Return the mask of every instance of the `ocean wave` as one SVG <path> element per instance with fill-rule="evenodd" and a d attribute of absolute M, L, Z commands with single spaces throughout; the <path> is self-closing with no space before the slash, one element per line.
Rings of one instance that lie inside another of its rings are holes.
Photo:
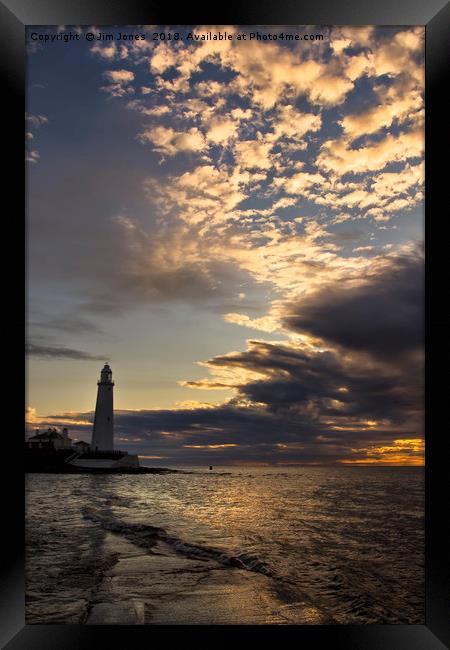
<path fill-rule="evenodd" d="M 141 523 L 130 523 L 119 520 L 109 512 L 90 506 L 85 506 L 82 510 L 83 517 L 99 525 L 105 530 L 125 536 L 130 541 L 146 549 L 151 552 L 152 547 L 159 541 L 164 542 L 177 552 L 189 557 L 207 561 L 212 560 L 222 565 L 263 574 L 269 577 L 274 577 L 272 572 L 269 568 L 257 555 L 243 551 L 235 555 L 231 555 L 218 548 L 191 543 L 169 534 L 165 529 Z"/>

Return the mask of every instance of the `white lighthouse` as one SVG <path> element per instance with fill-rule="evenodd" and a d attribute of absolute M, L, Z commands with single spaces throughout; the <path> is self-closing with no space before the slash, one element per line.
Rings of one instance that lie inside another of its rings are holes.
<path fill-rule="evenodd" d="M 91 444 L 89 449 L 77 449 L 67 462 L 82 471 L 116 471 L 128 473 L 141 471 L 138 455 L 130 454 L 126 451 L 114 450 L 113 401 L 113 391 L 114 383 L 112 379 L 112 372 L 109 364 L 105 363 L 98 382 L 97 398 Z"/>
<path fill-rule="evenodd" d="M 112 380 L 112 371 L 108 363 L 105 363 L 98 382 L 98 388 L 96 405 L 91 447 L 92 451 L 113 451 L 114 447 L 113 408 L 113 391 L 114 383 Z"/>

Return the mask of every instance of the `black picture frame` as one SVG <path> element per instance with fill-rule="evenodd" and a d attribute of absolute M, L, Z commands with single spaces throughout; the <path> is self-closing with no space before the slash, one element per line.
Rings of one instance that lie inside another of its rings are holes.
<path fill-rule="evenodd" d="M 177 639 L 209 645 L 237 640 L 254 643 L 262 633 L 266 642 L 295 642 L 308 648 L 323 644 L 325 648 L 411 650 L 437 650 L 450 645 L 450 582 L 448 576 L 450 537 L 448 522 L 448 488 L 446 417 L 447 387 L 443 379 L 448 371 L 448 341 L 449 323 L 444 311 L 445 293 L 440 287 L 445 286 L 448 242 L 442 234 L 448 200 L 446 196 L 448 162 L 448 108 L 444 96 L 450 63 L 450 5 L 440 0 L 409 0 L 345 1 L 310 0 L 299 2 L 270 0 L 212 3 L 208 9 L 198 9 L 189 2 L 179 7 L 160 0 L 76 0 L 0 0 L 0 59 L 6 131 L 11 138 L 11 145 L 3 150 L 7 176 L 4 190 L 11 202 L 6 221 L 13 226 L 6 242 L 8 250 L 17 247 L 13 271 L 10 262 L 4 272 L 4 285 L 10 292 L 5 320 L 11 330 L 4 342 L 23 337 L 23 309 L 14 310 L 10 305 L 23 294 L 13 279 L 22 286 L 22 256 L 24 233 L 25 191 L 23 154 L 25 75 L 25 27 L 29 25 L 187 24 L 426 25 L 426 33 L 426 422 L 426 625 L 306 626 L 221 626 L 220 635 L 207 626 L 134 626 L 25 625 L 24 516 L 24 477 L 22 457 L 23 440 L 19 412 L 24 407 L 20 388 L 24 382 L 23 366 L 14 362 L 9 377 L 11 393 L 5 408 L 15 416 L 5 418 L 2 454 L 7 461 L 2 472 L 4 483 L 2 495 L 3 544 L 0 589 L 1 624 L 0 645 L 10 650 L 90 648 L 96 646 L 138 647 L 153 642 L 156 630 L 165 644 L 175 643 Z"/>

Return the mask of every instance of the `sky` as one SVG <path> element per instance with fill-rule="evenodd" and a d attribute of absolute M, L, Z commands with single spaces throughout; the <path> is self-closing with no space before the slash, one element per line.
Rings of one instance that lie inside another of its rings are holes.
<path fill-rule="evenodd" d="M 28 27 L 26 133 L 27 195 L 27 431 L 48 426 L 68 426 L 72 438 L 90 441 L 97 383 L 103 362 L 110 362 L 115 382 L 115 445 L 157 465 L 191 464 L 422 464 L 424 448 L 423 413 L 423 267 L 424 29 L 420 27 L 154 27 Z M 205 39 L 226 32 L 232 39 Z M 248 38 L 256 30 L 267 39 Z M 286 40 L 285 34 L 299 35 L 299 40 Z M 319 33 L 322 41 L 304 38 Z M 154 31 L 166 38 L 152 40 Z"/>

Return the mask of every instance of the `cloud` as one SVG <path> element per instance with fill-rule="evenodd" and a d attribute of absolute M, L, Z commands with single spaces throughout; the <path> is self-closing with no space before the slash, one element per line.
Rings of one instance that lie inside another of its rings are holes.
<path fill-rule="evenodd" d="M 416 165 L 406 165 L 400 172 L 392 172 L 380 173 L 373 178 L 373 182 L 370 191 L 374 193 L 378 201 L 382 203 L 383 199 L 395 197 L 408 191 L 415 186 L 422 186 L 424 181 L 424 163 L 422 162 Z"/>
<path fill-rule="evenodd" d="M 357 148 L 352 148 L 346 140 L 329 140 L 322 145 L 320 154 L 317 158 L 316 163 L 319 168 L 329 171 L 339 170 L 339 174 L 354 173 L 361 173 L 369 171 L 381 170 L 390 163 L 397 162 L 404 162 L 412 158 L 421 158 L 423 154 L 424 142 L 424 136 L 422 128 L 396 136 L 389 134 L 378 142 Z"/>
<path fill-rule="evenodd" d="M 118 53 L 118 49 L 115 42 L 112 42 L 106 45 L 101 45 L 98 43 L 91 47 L 91 53 L 96 54 L 102 58 L 107 60 L 111 60 L 117 57 Z"/>
<path fill-rule="evenodd" d="M 199 237 L 196 231 L 182 224 L 173 224 L 165 229 L 154 228 L 146 229 L 137 221 L 125 215 L 118 215 L 109 225 L 118 256 L 121 261 L 120 267 L 105 268 L 104 276 L 97 277 L 98 290 L 90 288 L 85 295 L 84 307 L 98 313 L 119 313 L 137 306 L 157 303 L 164 304 L 180 302 L 212 309 L 223 303 L 237 295 L 239 286 L 248 279 L 248 272 L 232 263 L 226 256 L 213 254 L 219 244 L 209 236 Z"/>
<path fill-rule="evenodd" d="M 376 462 L 420 464 L 423 460 L 423 387 L 421 298 L 423 294 L 423 258 L 413 249 L 409 254 L 388 256 L 375 262 L 368 276 L 328 286 L 294 302 L 280 303 L 277 309 L 285 327 L 300 337 L 281 341 L 249 340 L 246 350 L 217 355 L 200 364 L 211 373 L 211 378 L 180 382 L 187 388 L 214 390 L 233 388 L 235 396 L 225 404 L 200 404 L 195 401 L 177 408 L 116 412 L 117 433 L 127 449 L 163 457 L 166 464 L 197 462 L 220 463 L 253 461 L 272 463 L 367 463 Z M 74 429 L 81 432 L 89 426 L 76 423 L 92 420 L 91 414 L 76 413 L 72 416 Z M 233 314 L 231 320 L 237 322 L 243 315 Z"/>
<path fill-rule="evenodd" d="M 206 137 L 210 141 L 216 144 L 226 142 L 231 138 L 235 137 L 237 132 L 238 124 L 236 121 L 225 118 L 218 117 L 211 120 Z"/>
<path fill-rule="evenodd" d="M 68 339 L 83 330 L 84 313 L 94 320 L 147 308 L 161 306 L 178 319 L 181 302 L 190 306 L 202 327 L 204 310 L 214 310 L 222 330 L 237 338 L 217 340 L 217 354 L 199 362 L 208 377 L 175 377 L 186 390 L 226 391 L 228 402 L 213 405 L 190 399 L 169 409 L 117 412 L 118 434 L 130 450 L 139 449 L 170 462 L 204 460 L 275 462 L 365 462 L 382 458 L 418 457 L 421 437 L 421 326 L 422 258 L 408 243 L 420 230 L 418 210 L 423 194 L 422 28 L 334 27 L 326 43 L 221 42 L 138 44 L 94 46 L 92 50 L 105 70 L 103 90 L 119 101 L 117 113 L 110 102 L 107 113 L 113 124 L 125 124 L 96 159 L 96 147 L 75 149 L 69 163 L 61 156 L 46 190 L 36 182 L 30 220 L 30 268 L 40 298 L 49 289 L 64 297 L 63 312 L 81 315 L 72 328 L 68 318 L 42 319 L 40 331 L 51 328 Z M 87 353 L 35 336 L 29 353 L 46 358 L 97 358 Z M 92 414 L 67 414 L 80 434 L 87 431 Z M 235 343 L 251 329 L 270 339 Z M 45 124 L 37 115 L 27 126 Z M 196 33 L 219 29 L 196 27 Z"/>
<path fill-rule="evenodd" d="M 115 83 L 127 83 L 133 81 L 135 76 L 132 71 L 126 70 L 120 69 L 122 70 L 112 70 L 104 72 L 104 76 L 111 81 Z"/>
<path fill-rule="evenodd" d="M 166 185 L 162 185 L 152 178 L 147 179 L 145 186 L 148 194 L 154 204 L 158 207 L 162 214 L 173 214 L 174 218 L 183 222 L 191 228 L 191 235 L 193 239 L 197 236 L 194 230 L 202 224 L 209 224 L 209 235 L 217 241 L 217 226 L 230 220 L 235 221 L 240 217 L 236 208 L 238 204 L 246 198 L 244 185 L 249 182 L 250 175 L 241 174 L 236 171 L 230 175 L 226 169 L 218 169 L 214 166 L 208 164 L 195 167 L 177 176 L 169 177 Z M 223 236 L 221 240 L 223 247 Z"/>
<path fill-rule="evenodd" d="M 422 66 L 417 64 L 415 57 L 423 52 L 423 47 L 424 31 L 422 27 L 415 27 L 408 30 L 400 31 L 394 35 L 392 39 L 388 39 L 380 46 L 374 49 L 374 65 L 378 75 L 389 75 L 393 76 L 402 74 L 405 70 L 418 79 L 422 80 L 424 71 Z"/>
<path fill-rule="evenodd" d="M 111 83 L 106 86 L 102 86 L 101 90 L 108 93 L 112 97 L 123 97 L 134 93 L 134 89 L 131 84 L 135 77 L 133 71 L 122 69 L 110 70 L 104 72 L 104 77 Z"/>
<path fill-rule="evenodd" d="M 252 41 L 239 44 L 221 53 L 222 63 L 240 74 L 235 83 L 248 91 L 255 103 L 260 105 L 263 110 L 269 110 L 284 97 L 306 96 L 312 104 L 323 106 L 334 106 L 342 103 L 346 95 L 353 87 L 353 82 L 338 73 L 331 72 L 332 67 L 314 59 L 303 59 L 298 51 L 290 51 L 277 45 Z"/>
<path fill-rule="evenodd" d="M 294 106 L 287 104 L 279 107 L 277 115 L 273 122 L 274 132 L 267 137 L 276 141 L 284 137 L 292 140 L 298 145 L 307 133 L 320 131 L 322 123 L 322 119 L 320 114 L 306 113 L 297 110 Z"/>
<path fill-rule="evenodd" d="M 63 314 L 54 317 L 53 315 L 51 319 L 37 320 L 30 319 L 28 323 L 30 327 L 38 329 L 50 330 L 54 330 L 61 333 L 76 334 L 88 333 L 89 335 L 96 334 L 101 334 L 103 338 L 106 335 L 103 329 L 91 320 L 84 317 L 76 312 L 71 313 Z"/>
<path fill-rule="evenodd" d="M 303 194 L 318 205 L 331 206 L 338 209 L 342 207 L 359 211 L 359 217 L 373 217 L 375 221 L 382 221 L 389 220 L 396 211 L 409 211 L 423 200 L 424 166 L 421 162 L 417 164 L 407 163 L 397 171 L 372 173 L 355 182 L 343 182 L 334 180 L 330 177 L 322 177 L 322 182 L 312 183 L 299 183 Z M 273 180 L 287 191 L 295 191 L 295 184 L 302 178 L 301 174 L 293 177 Z M 342 220 L 351 218 L 351 215 L 339 215 Z M 338 223 L 338 216 L 333 223 Z"/>
<path fill-rule="evenodd" d="M 48 118 L 43 115 L 34 115 L 29 113 L 25 113 L 25 120 L 27 124 L 27 130 L 25 135 L 27 143 L 25 153 L 25 161 L 31 163 L 36 164 L 40 158 L 40 152 L 35 148 L 32 149 L 30 141 L 35 139 L 35 135 L 32 131 L 39 129 L 43 125 L 48 124 Z"/>
<path fill-rule="evenodd" d="M 40 115 L 34 115 L 27 113 L 26 112 L 25 117 L 26 121 L 34 128 L 38 128 L 43 125 L 48 123 L 48 119 L 46 116 Z"/>
<path fill-rule="evenodd" d="M 164 43 L 160 43 L 155 49 L 149 63 L 151 71 L 160 74 L 164 73 L 168 69 L 175 65 L 179 60 L 179 53 L 176 52 L 172 46 L 167 45 Z"/>
<path fill-rule="evenodd" d="M 393 214 L 422 200 L 420 194 L 398 197 L 391 201 L 387 196 L 375 207 L 376 199 L 367 186 L 369 179 L 355 192 L 336 191 L 336 182 L 347 174 L 373 174 L 395 163 L 405 164 L 423 155 L 423 80 L 420 76 L 423 28 L 388 29 L 378 35 L 372 28 L 336 27 L 330 33 L 331 58 L 325 44 L 289 48 L 272 43 L 215 41 L 170 46 L 162 42 L 153 48 L 148 60 L 153 85 L 145 86 L 151 101 L 134 100 L 127 105 L 144 115 L 167 120 L 170 113 L 177 128 L 156 122 L 146 126 L 138 137 L 168 159 L 181 152 L 195 152 L 202 160 L 222 173 L 225 159 L 228 177 L 247 171 L 262 171 L 267 175 L 259 177 L 260 184 L 245 189 L 250 198 L 257 187 L 261 188 L 274 166 L 277 173 L 273 188 L 333 209 L 344 206 L 380 221 L 389 220 Z M 336 120 L 344 135 L 323 141 L 318 136 L 324 120 L 323 108 L 343 105 Z M 347 101 L 350 91 L 364 95 L 355 84 L 363 75 L 370 79 L 371 92 L 356 112 L 347 108 Z M 401 48 L 404 67 L 386 72 L 387 60 Z M 187 212 L 196 212 L 195 221 L 207 214 L 210 207 L 203 198 L 197 211 L 192 206 L 196 203 L 194 194 Z M 317 169 L 304 169 L 304 162 L 298 159 L 298 153 L 312 147 L 309 157 Z M 297 102 L 301 96 L 310 107 L 300 110 Z M 405 133 L 385 133 L 390 128 L 400 126 Z M 320 182 L 306 187 L 302 182 L 316 177 Z M 299 177 L 291 172 L 300 168 L 309 176 Z M 209 72 L 206 79 L 198 80 L 207 65 Z M 243 106 L 236 106 L 235 95 L 239 95 Z M 201 33 L 207 29 L 200 27 L 194 33 Z"/>
<path fill-rule="evenodd" d="M 331 349 L 319 351 L 281 343 L 270 343 L 262 341 L 250 341 L 248 350 L 232 358 L 216 357 L 208 362 L 211 367 L 224 365 L 228 367 L 232 365 L 266 372 L 266 377 L 241 386 L 240 393 L 252 402 L 265 405 L 272 412 L 288 415 L 301 423 L 301 429 L 311 427 L 330 432 L 344 430 L 365 436 L 375 430 L 366 423 L 371 422 L 386 432 L 393 423 L 397 428 L 397 433 L 402 430 L 402 424 L 413 425 L 417 432 L 418 422 L 407 422 L 415 418 L 420 390 L 417 381 L 404 376 L 402 370 L 381 364 L 363 364 L 360 360 Z"/>
<path fill-rule="evenodd" d="M 272 147 L 272 143 L 253 140 L 249 140 L 247 141 L 241 141 L 236 144 L 235 153 L 238 164 L 244 169 L 270 169 L 272 166 L 272 162 L 269 153 Z"/>
<path fill-rule="evenodd" d="M 258 318 L 250 318 L 247 314 L 233 313 L 227 313 L 224 317 L 227 322 L 254 329 L 271 333 L 280 329 L 280 324 L 273 316 L 265 316 Z"/>
<path fill-rule="evenodd" d="M 277 178 L 273 181 L 277 186 L 282 187 L 289 194 L 294 195 L 299 194 L 313 186 L 320 186 L 324 184 L 326 179 L 322 174 L 318 173 L 300 172 L 289 177 Z"/>
<path fill-rule="evenodd" d="M 170 127 L 157 126 L 157 127 L 148 128 L 138 135 L 139 140 L 143 143 L 152 143 L 154 151 L 171 156 L 181 152 L 194 152 L 201 153 L 205 143 L 204 137 L 197 128 L 192 128 L 184 132 L 178 132 Z"/>
<path fill-rule="evenodd" d="M 29 356 L 39 357 L 46 359 L 61 359 L 84 360 L 93 360 L 104 361 L 104 357 L 96 355 L 80 350 L 73 349 L 63 346 L 37 345 L 29 342 L 26 346 L 26 351 Z"/>
<path fill-rule="evenodd" d="M 249 413 L 255 418 L 247 433 L 235 438 L 225 423 L 218 424 L 217 409 L 210 409 L 207 416 L 212 425 L 222 427 L 224 435 L 209 437 L 200 444 L 221 444 L 231 442 L 241 445 L 249 444 L 248 433 L 262 426 L 261 422 L 273 422 L 273 436 L 254 434 L 255 457 L 276 460 L 281 452 L 294 461 L 355 462 L 422 462 L 423 339 L 421 299 L 423 295 L 423 259 L 418 252 L 389 257 L 366 278 L 343 285 L 332 285 L 294 303 L 289 303 L 280 308 L 286 327 L 302 335 L 307 334 L 317 338 L 277 341 L 250 340 L 246 351 L 218 355 L 201 364 L 212 373 L 212 378 L 182 384 L 188 387 L 204 389 L 234 387 L 236 396 L 219 413 L 230 412 L 239 420 Z M 263 452 L 258 456 L 259 444 L 268 444 Z M 401 443 L 413 439 L 413 444 Z"/>
<path fill-rule="evenodd" d="M 380 88 L 378 94 L 380 103 L 361 113 L 348 115 L 343 118 L 340 123 L 346 135 L 353 139 L 366 135 L 374 133 L 381 129 L 390 127 L 393 123 L 402 124 L 409 122 L 419 121 L 421 117 L 423 105 L 422 93 L 420 88 L 415 89 L 407 88 L 400 94 L 393 93 L 394 87 L 388 89 Z"/>
<path fill-rule="evenodd" d="M 330 47 L 338 54 L 342 54 L 343 50 L 351 47 L 356 48 L 360 47 L 369 48 L 373 47 L 374 43 L 374 27 L 370 26 L 365 27 L 339 26 L 334 26 L 331 31 L 330 36 Z"/>
<path fill-rule="evenodd" d="M 37 163 L 40 157 L 40 155 L 38 151 L 33 149 L 34 150 L 30 150 L 26 151 L 25 158 L 26 161 L 32 163 Z"/>
<path fill-rule="evenodd" d="M 295 331 L 306 332 L 349 349 L 368 353 L 378 357 L 390 359 L 422 350 L 424 331 L 423 295 L 424 287 L 424 273 L 423 260 L 420 255 L 406 256 L 387 258 L 386 263 L 379 271 L 368 277 L 355 286 L 346 286 L 345 282 L 318 292 L 290 306 L 289 310 L 284 319 L 284 324 Z"/>
<path fill-rule="evenodd" d="M 256 462 L 277 463 L 330 463 L 383 460 L 383 449 L 387 450 L 387 462 L 422 462 L 421 434 L 416 432 L 417 422 L 412 422 L 414 395 L 410 395 L 404 381 L 396 386 L 394 378 L 379 378 L 373 373 L 354 370 L 354 376 L 331 355 L 310 364 L 298 352 L 274 345 L 268 348 L 253 347 L 247 362 L 262 363 L 261 354 L 266 355 L 267 368 L 271 360 L 278 360 L 277 370 L 287 370 L 284 378 L 271 378 L 251 385 L 248 389 L 262 400 L 257 404 L 242 400 L 205 408 L 160 409 L 132 411 L 120 410 L 115 412 L 116 433 L 121 447 L 131 452 L 163 457 L 165 464 Z M 42 424 L 61 421 L 80 437 L 89 439 L 93 413 L 74 413 L 40 418 Z M 319 374 L 311 391 L 300 391 L 309 372 Z M 348 381 L 347 393 L 340 392 L 339 383 L 344 379 Z"/>

